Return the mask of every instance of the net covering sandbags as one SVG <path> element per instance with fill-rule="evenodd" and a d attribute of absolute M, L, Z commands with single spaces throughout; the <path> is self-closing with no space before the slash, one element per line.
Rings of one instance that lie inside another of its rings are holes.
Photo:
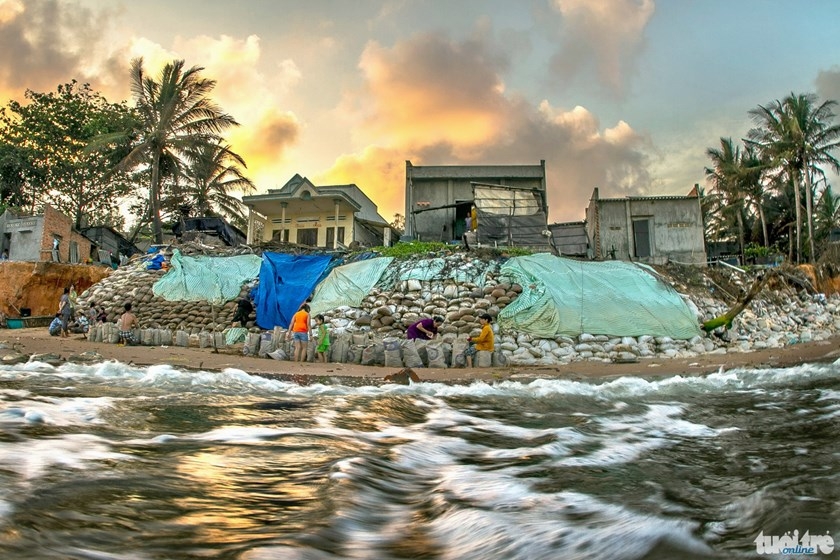
<path fill-rule="evenodd" d="M 393 261 L 393 257 L 381 257 L 350 263 L 334 268 L 324 280 L 318 284 L 310 304 L 312 316 L 343 306 L 358 307 L 366 296 L 370 293 L 371 289 L 379 280 L 383 272 Z"/>
<path fill-rule="evenodd" d="M 498 321 L 500 327 L 528 333 L 538 337 L 551 338 L 559 335 L 576 336 L 584 333 L 614 336 L 668 336 L 675 339 L 689 339 L 701 333 L 696 318 L 681 296 L 671 286 L 657 278 L 648 266 L 618 261 L 598 262 L 572 260 L 547 254 L 539 254 L 530 256 L 510 258 L 502 267 L 501 272 L 522 286 L 523 290 L 519 297 L 501 311 Z"/>
<path fill-rule="evenodd" d="M 171 258 L 169 271 L 153 285 L 153 294 L 168 301 L 204 301 L 219 304 L 232 300 L 239 296 L 242 284 L 258 277 L 262 260 L 257 255 L 244 255 L 225 257 L 197 256 L 182 256 L 179 250 L 175 249 Z"/>

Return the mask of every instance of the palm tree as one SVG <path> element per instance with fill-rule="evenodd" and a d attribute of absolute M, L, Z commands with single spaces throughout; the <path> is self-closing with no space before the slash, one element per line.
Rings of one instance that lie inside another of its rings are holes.
<path fill-rule="evenodd" d="M 200 77 L 204 68 L 194 66 L 184 71 L 184 60 L 176 60 L 164 66 L 157 80 L 146 75 L 143 68 L 143 58 L 136 58 L 131 63 L 131 87 L 141 121 L 140 140 L 122 162 L 123 166 L 133 166 L 145 161 L 150 166 L 149 209 L 155 243 L 162 243 L 161 210 L 161 163 L 164 158 L 175 160 L 202 144 L 218 142 L 223 131 L 238 124 L 231 116 L 224 113 L 207 96 L 215 86 L 216 81 Z"/>
<path fill-rule="evenodd" d="M 765 188 L 763 177 L 768 166 L 753 145 L 746 145 L 742 153 L 736 173 L 739 187 L 747 199 L 756 207 L 762 230 L 763 246 L 770 246 L 766 216 L 764 206 Z"/>
<path fill-rule="evenodd" d="M 822 192 L 819 200 L 816 205 L 816 213 L 817 237 L 824 240 L 830 236 L 832 231 L 840 227 L 840 198 L 834 194 L 831 186 L 827 186 Z"/>
<path fill-rule="evenodd" d="M 233 191 L 248 193 L 255 191 L 255 186 L 250 179 L 244 176 L 241 168 L 247 167 L 244 160 L 227 145 L 216 142 L 199 145 L 186 154 L 188 163 L 183 172 L 187 184 L 183 187 L 184 203 L 197 215 L 221 215 L 241 228 L 245 222 L 241 200 L 232 195 Z"/>
<path fill-rule="evenodd" d="M 840 162 L 831 154 L 840 144 L 840 125 L 832 123 L 835 115 L 833 111 L 836 101 L 830 100 L 817 105 L 817 97 L 813 94 L 791 94 L 781 101 L 777 100 L 749 111 L 758 127 L 750 131 L 749 137 L 774 164 L 785 169 L 790 174 L 794 184 L 796 211 L 796 258 L 798 263 L 801 257 L 801 205 L 800 180 L 804 177 L 808 223 L 810 258 L 815 258 L 813 231 L 813 195 L 811 173 L 818 166 L 827 164 L 840 173 Z"/>
<path fill-rule="evenodd" d="M 740 147 L 734 145 L 731 138 L 720 138 L 720 148 L 707 148 L 706 153 L 711 160 L 713 166 L 705 168 L 706 179 L 711 183 L 714 192 L 718 197 L 719 204 L 718 211 L 723 215 L 734 219 L 736 223 L 740 254 L 743 256 L 745 243 L 744 236 L 744 193 L 741 188 L 740 168 L 742 156 Z"/>

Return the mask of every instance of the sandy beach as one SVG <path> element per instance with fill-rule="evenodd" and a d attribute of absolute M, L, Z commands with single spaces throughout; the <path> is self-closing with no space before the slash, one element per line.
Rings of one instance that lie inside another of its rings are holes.
<path fill-rule="evenodd" d="M 7 330 L 0 334 L 0 342 L 5 342 L 25 354 L 54 353 L 64 359 L 89 351 L 97 352 L 105 359 L 139 366 L 167 364 L 180 368 L 210 371 L 221 371 L 227 368 L 236 368 L 252 374 L 291 378 L 306 382 L 323 377 L 349 377 L 370 379 L 372 383 L 380 383 L 387 375 L 395 373 L 400 369 L 339 363 L 298 363 L 246 356 L 207 348 L 151 346 L 121 346 L 107 343 L 91 342 L 79 335 L 73 335 L 69 338 L 51 337 L 43 327 L 17 330 Z M 676 375 L 704 375 L 726 369 L 745 367 L 759 368 L 774 367 L 789 367 L 804 363 L 832 362 L 840 358 L 840 335 L 828 340 L 791 345 L 784 348 L 768 349 L 747 353 L 707 354 L 688 359 L 640 359 L 638 363 L 601 363 L 584 361 L 565 365 L 443 369 L 422 368 L 414 370 L 421 380 L 462 383 L 480 380 L 491 382 L 508 379 L 525 381 L 537 378 L 551 378 L 581 380 L 635 375 L 649 377 Z"/>

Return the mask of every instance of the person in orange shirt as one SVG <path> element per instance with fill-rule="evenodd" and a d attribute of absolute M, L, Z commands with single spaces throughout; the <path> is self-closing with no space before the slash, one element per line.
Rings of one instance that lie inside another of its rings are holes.
<path fill-rule="evenodd" d="M 468 340 L 470 344 L 465 353 L 466 361 L 466 365 L 469 369 L 473 367 L 473 356 L 479 351 L 494 351 L 494 334 L 491 326 L 492 316 L 486 313 L 479 317 L 479 321 L 482 327 L 479 336 L 474 339 L 471 336 Z"/>
<path fill-rule="evenodd" d="M 287 337 L 293 339 L 294 343 L 294 362 L 300 362 L 305 361 L 306 355 L 306 349 L 309 340 L 310 322 L 310 318 L 309 314 L 310 308 L 308 304 L 304 303 L 297 312 L 293 315 Z"/>

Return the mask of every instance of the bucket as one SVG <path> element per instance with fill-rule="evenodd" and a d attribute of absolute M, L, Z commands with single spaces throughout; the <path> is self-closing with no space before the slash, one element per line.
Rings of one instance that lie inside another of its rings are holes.
<path fill-rule="evenodd" d="M 6 324 L 9 329 L 19 329 L 23 328 L 24 324 L 22 319 L 14 318 L 6 318 Z"/>

